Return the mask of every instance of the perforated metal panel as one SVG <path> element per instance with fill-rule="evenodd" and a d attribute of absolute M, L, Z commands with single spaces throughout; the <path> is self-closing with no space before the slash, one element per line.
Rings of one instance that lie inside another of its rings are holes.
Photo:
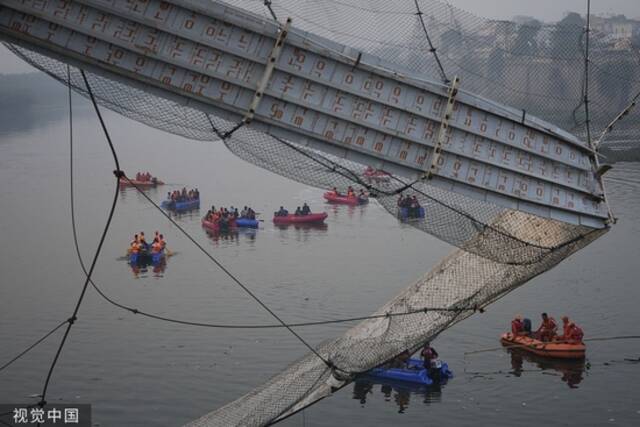
<path fill-rule="evenodd" d="M 444 118 L 449 88 L 402 72 L 376 58 L 292 27 L 282 35 L 283 26 L 216 1 L 191 0 L 161 1 L 154 0 L 98 1 L 0 0 L 0 34 L 4 39 L 101 74 L 179 100 L 214 115 L 237 121 L 250 117 L 252 127 L 417 180 L 434 165 L 431 184 L 492 203 L 572 223 L 602 228 L 607 217 L 602 187 L 595 177 L 591 151 L 584 142 L 561 130 L 528 115 L 460 91 L 454 91 L 451 116 Z M 274 57 L 273 72 L 266 67 L 279 37 L 284 44 Z M 433 158 L 433 148 L 440 139 L 443 154 Z M 264 92 L 258 86 L 268 70 Z M 447 123 L 439 137 L 443 119 Z"/>

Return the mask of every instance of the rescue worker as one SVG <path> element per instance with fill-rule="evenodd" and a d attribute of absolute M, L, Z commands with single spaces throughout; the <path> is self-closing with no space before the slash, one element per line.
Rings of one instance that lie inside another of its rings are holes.
<path fill-rule="evenodd" d="M 355 193 L 353 188 L 350 186 L 349 185 L 347 193 L 347 197 L 351 198 L 355 197 Z"/>
<path fill-rule="evenodd" d="M 556 334 L 557 330 L 557 324 L 554 318 L 547 315 L 547 313 L 542 313 L 542 322 L 535 334 L 536 338 L 542 341 L 551 341 Z"/>
<path fill-rule="evenodd" d="M 512 320 L 511 325 L 511 333 L 515 336 L 519 336 L 524 334 L 524 325 L 522 321 L 522 315 L 518 315 Z"/>
<path fill-rule="evenodd" d="M 154 253 L 158 253 L 162 251 L 162 246 L 157 237 L 153 240 L 151 247 L 151 252 Z"/>
<path fill-rule="evenodd" d="M 439 356 L 437 352 L 434 348 L 430 346 L 430 342 L 426 342 L 420 354 L 423 359 L 425 368 L 430 369 L 432 365 L 432 362 L 436 360 Z"/>
<path fill-rule="evenodd" d="M 582 343 L 582 342 L 584 335 L 583 330 L 574 323 L 570 321 L 568 328 L 568 334 L 566 338 L 565 338 L 568 342 L 573 343 Z"/>
<path fill-rule="evenodd" d="M 141 246 L 138 240 L 137 239 L 133 241 L 132 241 L 130 245 L 130 253 L 139 253 Z"/>
<path fill-rule="evenodd" d="M 440 379 L 440 370 L 437 366 L 436 362 L 439 356 L 437 352 L 434 348 L 430 346 L 430 342 L 426 342 L 420 354 L 423 359 L 423 364 L 425 369 L 427 369 L 429 376 L 432 380 L 436 381 Z"/>

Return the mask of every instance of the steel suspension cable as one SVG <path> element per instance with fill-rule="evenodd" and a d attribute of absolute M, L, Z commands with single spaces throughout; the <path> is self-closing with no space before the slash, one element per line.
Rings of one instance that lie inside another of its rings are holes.
<path fill-rule="evenodd" d="M 41 407 L 46 405 L 46 395 L 51 378 L 71 329 L 77 319 L 77 315 L 84 298 L 90 280 L 94 270 L 115 212 L 119 190 L 119 184 L 120 168 L 119 161 L 110 137 L 98 108 L 97 103 L 83 69 L 81 73 L 89 95 L 103 129 L 112 154 L 116 169 L 114 173 L 116 177 L 114 197 L 109 212 L 107 220 L 94 255 L 79 297 L 77 301 L 71 317 L 67 320 L 67 327 L 48 371 L 39 404 Z M 67 69 L 69 90 L 71 90 L 70 75 L 70 68 Z"/>
<path fill-rule="evenodd" d="M 433 55 L 436 61 L 442 78 L 444 83 L 448 85 L 451 82 L 447 76 L 443 66 L 437 53 L 437 48 L 435 48 L 428 33 L 426 25 L 424 21 L 423 14 L 420 8 L 418 0 L 413 0 L 417 11 L 416 14 L 417 15 L 426 38 L 430 48 L 430 51 Z"/>

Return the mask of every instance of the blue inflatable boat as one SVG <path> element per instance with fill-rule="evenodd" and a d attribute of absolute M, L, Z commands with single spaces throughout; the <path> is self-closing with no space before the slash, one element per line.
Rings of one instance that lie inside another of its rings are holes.
<path fill-rule="evenodd" d="M 405 207 L 403 207 L 398 209 L 398 217 L 403 221 L 405 221 L 411 219 L 420 219 L 425 218 L 425 211 L 424 207 L 420 207 L 419 206 L 418 211 L 416 216 L 415 212 L 410 215 L 412 209 Z"/>
<path fill-rule="evenodd" d="M 160 263 L 163 259 L 165 255 L 163 251 L 156 253 L 151 253 L 147 251 L 140 251 L 142 252 L 133 253 L 133 252 L 129 254 L 129 260 L 130 264 L 137 265 L 156 265 Z"/>
<path fill-rule="evenodd" d="M 242 218 L 238 218 L 234 221 L 237 227 L 246 228 L 258 228 L 259 222 L 259 221 L 255 219 Z"/>
<path fill-rule="evenodd" d="M 381 367 L 373 369 L 365 374 L 371 377 L 392 380 L 409 382 L 424 385 L 431 385 L 435 382 L 440 382 L 453 377 L 453 373 L 449 369 L 447 363 L 441 362 L 439 367 L 434 368 L 434 378 L 431 377 L 428 370 L 424 368 L 422 360 L 416 359 L 410 359 L 407 364 L 407 368 L 387 368 Z"/>
<path fill-rule="evenodd" d="M 183 212 L 192 210 L 199 209 L 200 205 L 200 199 L 196 199 L 194 200 L 185 201 L 181 202 L 177 202 L 169 200 L 165 200 L 161 202 L 161 207 L 167 209 L 178 212 Z"/>

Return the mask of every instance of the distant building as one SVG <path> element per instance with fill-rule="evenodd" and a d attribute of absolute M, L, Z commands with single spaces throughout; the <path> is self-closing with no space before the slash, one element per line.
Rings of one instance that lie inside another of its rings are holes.
<path fill-rule="evenodd" d="M 640 21 L 635 19 L 629 19 L 622 15 L 616 15 L 614 16 L 591 16 L 591 29 L 603 36 L 605 41 L 610 42 L 616 49 L 624 49 L 630 46 L 632 39 L 640 34 Z"/>

